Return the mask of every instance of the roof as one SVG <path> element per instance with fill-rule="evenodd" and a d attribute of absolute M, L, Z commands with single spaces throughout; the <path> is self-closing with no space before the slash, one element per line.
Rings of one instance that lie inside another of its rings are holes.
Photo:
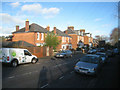
<path fill-rule="evenodd" d="M 99 55 L 93 54 L 88 54 L 85 56 L 88 56 L 99 57 Z"/>
<path fill-rule="evenodd" d="M 70 36 L 67 34 L 66 34 L 60 30 L 58 29 L 56 29 L 56 34 L 59 36 L 72 37 Z M 53 29 L 52 33 L 54 31 Z"/>
<path fill-rule="evenodd" d="M 33 23 L 30 25 L 29 26 L 29 31 L 27 32 L 38 32 L 45 33 L 49 32 L 49 31 L 37 24 Z M 25 32 L 25 28 L 26 27 L 22 28 L 17 31 L 13 32 L 14 33 L 24 33 Z"/>
<path fill-rule="evenodd" d="M 34 47 L 34 45 L 24 41 L 15 41 L 17 42 L 5 41 L 7 42 L 2 42 L 2 47 L 15 47 L 13 46 L 18 47 L 23 46 L 30 47 L 32 47 L 30 46 Z"/>
<path fill-rule="evenodd" d="M 80 30 L 74 30 L 75 34 L 80 35 Z"/>
<path fill-rule="evenodd" d="M 65 31 L 67 31 L 68 34 L 75 34 L 74 30 L 69 29 L 65 30 L 64 32 L 65 34 Z"/>

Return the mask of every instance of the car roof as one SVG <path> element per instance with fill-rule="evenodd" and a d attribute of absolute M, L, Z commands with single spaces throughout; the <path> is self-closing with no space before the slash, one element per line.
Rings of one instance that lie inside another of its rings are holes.
<path fill-rule="evenodd" d="M 88 54 L 85 56 L 89 56 L 100 57 L 99 55 L 93 54 Z"/>
<path fill-rule="evenodd" d="M 4 49 L 18 49 L 22 50 L 26 50 L 28 49 L 18 48 L 1 48 Z"/>
<path fill-rule="evenodd" d="M 96 52 L 99 54 L 104 54 L 106 53 L 100 52 Z"/>

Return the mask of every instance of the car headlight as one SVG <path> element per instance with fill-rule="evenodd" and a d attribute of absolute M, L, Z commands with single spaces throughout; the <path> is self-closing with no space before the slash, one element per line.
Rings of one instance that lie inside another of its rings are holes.
<path fill-rule="evenodd" d="M 89 70 L 94 71 L 97 69 L 95 68 Z"/>
<path fill-rule="evenodd" d="M 64 55 L 59 55 L 62 56 Z"/>

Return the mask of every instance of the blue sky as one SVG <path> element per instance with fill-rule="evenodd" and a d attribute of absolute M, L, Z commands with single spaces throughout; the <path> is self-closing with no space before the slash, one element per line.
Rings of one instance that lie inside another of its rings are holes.
<path fill-rule="evenodd" d="M 53 30 L 54 25 L 55 26 L 62 31 L 66 30 L 68 26 L 74 26 L 75 31 L 76 30 L 85 29 L 87 33 L 88 32 L 92 33 L 93 36 L 98 35 L 107 35 L 107 36 L 111 33 L 112 29 L 118 26 L 118 19 L 116 16 L 118 13 L 117 6 L 117 2 L 2 2 L 2 10 L 0 13 L 0 17 L 2 17 L 2 26 L 0 26 L 0 34 L 11 34 L 11 32 L 15 31 L 15 26 L 17 25 L 21 26 L 19 27 L 21 28 L 25 26 L 25 20 L 28 19 L 29 19 L 30 24 L 34 23 L 39 24 L 39 25 L 44 27 L 44 28 L 49 25 L 51 30 Z M 2 33 L 1 31 L 2 29 Z"/>

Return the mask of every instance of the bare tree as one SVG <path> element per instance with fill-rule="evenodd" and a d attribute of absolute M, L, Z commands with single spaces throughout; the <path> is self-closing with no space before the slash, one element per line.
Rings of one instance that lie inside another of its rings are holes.
<path fill-rule="evenodd" d="M 114 45 L 119 41 L 120 37 L 120 29 L 116 28 L 115 27 L 112 31 L 112 33 L 110 35 L 111 44 Z"/>

